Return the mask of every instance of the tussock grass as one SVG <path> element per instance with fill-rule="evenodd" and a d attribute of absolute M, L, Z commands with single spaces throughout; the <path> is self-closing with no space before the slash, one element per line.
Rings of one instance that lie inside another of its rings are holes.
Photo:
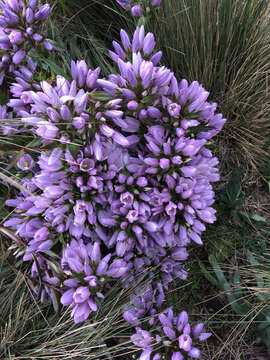
<path fill-rule="evenodd" d="M 233 163 L 255 167 L 262 161 L 262 154 L 267 155 L 263 148 L 264 143 L 270 130 L 269 72 L 270 65 L 269 36 L 269 4 L 263 0 L 190 0 L 168 0 L 163 2 L 163 7 L 149 23 L 149 27 L 158 39 L 158 45 L 164 50 L 163 62 L 175 71 L 178 77 L 186 77 L 189 81 L 198 80 L 210 91 L 211 100 L 218 102 L 219 109 L 228 120 L 219 138 L 220 142 L 220 159 L 226 170 L 231 169 Z"/>

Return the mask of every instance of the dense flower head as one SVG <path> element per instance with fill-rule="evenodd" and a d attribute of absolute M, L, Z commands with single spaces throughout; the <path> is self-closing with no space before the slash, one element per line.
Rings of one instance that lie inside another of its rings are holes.
<path fill-rule="evenodd" d="M 101 258 L 100 244 L 97 242 L 85 245 L 82 239 L 76 240 L 73 239 L 67 246 L 63 253 L 61 264 L 65 274 L 70 276 L 63 284 L 66 290 L 61 297 L 61 303 L 65 306 L 70 305 L 72 309 L 71 316 L 74 317 L 74 322 L 77 323 L 85 321 L 91 312 L 99 310 L 96 301 L 97 298 L 104 299 L 103 289 L 110 287 L 110 280 L 115 279 L 119 279 L 125 275 L 129 268 L 128 264 L 124 260 L 120 259 L 111 260 L 112 257 L 110 253 Z"/>
<path fill-rule="evenodd" d="M 41 153 L 34 168 L 34 160 L 29 154 L 23 155 L 16 164 L 22 171 L 34 171 L 29 181 L 32 186 L 31 191 L 36 194 L 25 193 L 16 199 L 7 201 L 7 205 L 15 207 L 15 222 L 11 219 L 6 222 L 6 226 L 11 226 L 16 230 L 17 234 L 30 243 L 23 260 L 33 259 L 30 255 L 34 250 L 39 250 L 38 246 L 46 240 L 47 249 L 52 246 L 52 241 L 46 239 L 49 235 L 57 239 L 57 234 L 66 232 L 78 239 L 82 236 L 90 239 L 96 236 L 94 232 L 100 233 L 97 222 L 97 210 L 103 208 L 103 198 L 110 189 L 111 180 L 124 165 L 128 158 L 125 150 L 118 148 L 113 143 L 105 142 L 101 144 L 95 143 L 83 151 L 79 150 L 75 158 L 69 150 L 62 151 L 59 147 L 47 153 Z M 35 228 L 31 227 L 32 231 L 28 229 L 30 222 L 37 221 L 37 227 L 44 225 L 44 236 L 36 236 Z"/>
<path fill-rule="evenodd" d="M 36 91 L 32 90 L 26 90 L 21 92 L 21 94 L 17 92 L 14 95 L 20 98 L 18 100 L 12 99 L 10 100 L 9 104 L 18 114 L 22 116 L 24 121 L 28 124 L 36 125 L 37 127 L 36 133 L 42 138 L 46 140 L 59 137 L 67 132 L 67 126 L 71 125 L 80 132 L 84 129 L 86 123 L 89 119 L 89 115 L 85 113 L 86 105 L 88 98 L 88 93 L 81 89 L 77 90 L 76 80 L 74 80 L 70 83 L 63 76 L 57 76 L 56 83 L 54 87 L 46 81 L 42 81 Z M 60 125 L 62 132 L 57 126 L 58 122 Z M 61 126 L 66 124 L 66 126 Z"/>
<path fill-rule="evenodd" d="M 174 316 L 172 308 L 167 309 L 167 311 L 153 316 L 149 331 L 145 330 L 138 326 L 136 328 L 136 333 L 131 336 L 131 341 L 139 348 L 144 349 L 138 360 L 152 359 L 151 360 L 165 358 L 162 354 L 166 353 L 166 359 L 175 360 L 183 360 L 185 355 L 189 356 L 191 358 L 200 358 L 200 350 L 195 346 L 198 342 L 203 341 L 210 337 L 212 333 L 205 332 L 203 331 L 204 327 L 204 323 L 199 323 L 192 327 L 188 321 L 188 315 L 186 311 L 182 311 L 178 316 Z M 161 355 L 158 349 L 162 343 L 164 346 L 164 350 Z M 145 323 L 141 326 L 146 327 Z"/>
<path fill-rule="evenodd" d="M 214 195 L 212 183 L 219 180 L 218 161 L 209 149 L 212 139 L 222 128 L 226 120 L 216 110 L 218 104 L 207 102 L 209 94 L 196 80 L 189 84 L 184 78 L 179 82 L 171 70 L 159 64 L 162 54 L 155 49 L 155 39 L 153 33 L 145 33 L 144 26 L 138 26 L 131 38 L 124 29 L 120 31 L 121 43 L 114 42 L 110 55 L 119 70 L 102 79 L 99 68 L 90 69 L 84 60 L 72 61 L 69 78 L 56 74 L 55 78 L 36 82 L 35 78 L 36 64 L 28 55 L 28 43 L 38 47 L 42 42 L 47 51 L 51 49 L 41 26 L 49 15 L 50 7 L 46 4 L 37 9 L 37 1 L 6 0 L 0 2 L 0 47 L 5 52 L 0 63 L 0 71 L 13 73 L 14 79 L 10 87 L 11 98 L 6 106 L 0 106 L 0 117 L 5 135 L 16 131 L 31 132 L 34 143 L 40 153 L 36 155 L 27 151 L 17 160 L 16 169 L 21 178 L 20 191 L 15 199 L 8 199 L 6 205 L 14 208 L 11 216 L 3 225 L 15 231 L 18 241 L 10 247 L 16 256 L 31 263 L 31 275 L 37 289 L 42 279 L 41 298 L 49 297 L 56 301 L 55 291 L 60 295 L 62 306 L 69 306 L 75 323 L 86 321 L 92 312 L 96 312 L 107 291 L 117 279 L 122 288 L 133 289 L 128 306 L 124 308 L 123 317 L 131 325 L 136 327 L 136 333 L 130 337 L 134 344 L 143 350 L 139 360 L 156 360 L 163 359 L 158 349 L 163 344 L 168 359 L 181 360 L 186 356 L 199 359 L 200 351 L 195 345 L 212 334 L 203 332 L 203 324 L 190 325 L 185 310 L 175 317 L 171 308 L 160 314 L 166 303 L 166 294 L 173 279 L 184 280 L 188 277 L 183 264 L 189 255 L 188 245 L 202 244 L 202 236 L 207 224 L 215 222 Z M 161 0 L 152 0 L 147 4 L 117 0 L 126 9 L 130 9 L 133 15 L 141 16 L 148 6 L 158 6 Z M 14 113 L 20 120 L 18 129 L 8 124 Z M 146 315 L 149 321 L 141 321 Z"/>
<path fill-rule="evenodd" d="M 215 114 L 217 103 L 207 103 L 208 93 L 196 80 L 190 84 L 184 79 L 178 83 L 173 73 L 163 66 L 157 66 L 161 56 L 161 52 L 155 52 L 155 41 L 152 33 L 145 34 L 144 25 L 135 29 L 132 42 L 125 30 L 121 30 L 122 46 L 115 42 L 113 43 L 115 52 L 110 52 L 111 57 L 118 64 L 120 75 L 110 75 L 108 79 L 97 79 L 97 84 L 113 97 L 119 99 L 114 105 L 115 111 L 110 115 L 113 125 L 121 128 L 121 132 L 136 133 L 140 141 L 147 130 L 149 126 L 158 124 L 170 131 L 170 135 L 185 136 L 200 140 L 209 140 L 219 132 L 226 121 L 221 114 Z"/>
<path fill-rule="evenodd" d="M 133 63 L 125 62 L 119 57 L 118 62 L 121 75 L 111 75 L 108 80 L 98 78 L 100 69 L 90 70 L 84 61 L 71 62 L 72 82 L 58 75 L 54 86 L 43 80 L 39 86 L 42 91 L 34 90 L 22 92 L 19 99 L 11 99 L 9 105 L 22 116 L 24 124 L 34 126 L 34 131 L 46 144 L 58 140 L 66 149 L 62 154 L 69 171 L 45 163 L 58 164 L 62 155 L 60 148 L 52 151 L 51 155 L 41 154 L 38 164 L 43 169 L 31 179 L 44 192 L 41 198 L 46 198 L 47 208 L 36 210 L 36 205 L 27 210 L 27 215 L 41 214 L 46 221 L 51 221 L 57 232 L 69 231 L 71 236 L 82 237 L 101 236 L 107 247 L 115 247 L 117 255 L 122 257 L 134 251 L 145 253 L 149 248 L 185 246 L 192 241 L 202 245 L 201 235 L 205 228 L 204 222 L 212 223 L 215 219 L 215 211 L 211 206 L 215 200 L 211 182 L 219 180 L 216 166 L 218 162 L 206 147 L 208 139 L 217 131 L 225 120 L 218 116 L 221 123 L 207 133 L 195 131 L 205 123 L 208 128 L 216 105 L 206 103 L 208 93 L 195 81 L 189 87 L 184 80 L 178 85 L 171 71 L 163 67 L 155 66 L 151 59 L 143 60 L 139 49 L 150 56 L 155 46 L 152 33 L 145 34 L 143 26 L 137 28 L 133 37 Z M 86 148 L 77 152 L 77 158 L 71 154 L 68 146 L 74 142 Z M 94 100 L 99 88 L 103 88 L 109 98 L 105 102 Z M 127 50 L 130 46 L 127 34 L 122 32 L 122 41 Z M 76 199 L 71 195 L 75 188 L 82 194 Z M 205 107 L 210 109 L 204 119 L 200 113 Z M 119 54 L 124 58 L 124 50 L 118 48 Z M 91 193 L 91 202 L 83 200 Z M 58 175 L 49 172 L 62 169 Z M 85 135 L 88 131 L 92 138 Z"/>
<path fill-rule="evenodd" d="M 2 49 L 4 53 L 0 62 L 0 67 L 1 81 L 3 81 L 3 76 L 5 72 L 9 72 L 14 73 L 18 67 L 27 65 L 27 54 L 31 48 L 37 48 L 41 45 L 47 50 L 51 51 L 54 47 L 46 39 L 46 32 L 43 25 L 46 21 L 50 14 L 50 4 L 45 4 L 39 7 L 37 5 L 37 1 L 30 1 L 26 2 L 21 0 L 1 0 L 0 5 L 1 12 L 0 19 L 0 49 Z M 28 69 L 29 72 L 32 68 Z"/>

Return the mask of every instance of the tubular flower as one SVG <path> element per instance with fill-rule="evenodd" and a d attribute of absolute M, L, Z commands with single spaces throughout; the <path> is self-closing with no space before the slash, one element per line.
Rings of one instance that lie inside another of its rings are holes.
<path fill-rule="evenodd" d="M 39 158 L 37 164 L 34 174 L 30 181 L 34 190 L 39 190 L 39 195 L 35 196 L 31 196 L 27 193 L 15 200 L 8 200 L 7 205 L 15 207 L 16 221 L 11 223 L 9 219 L 5 224 L 14 228 L 20 236 L 30 241 L 26 254 L 37 251 L 37 246 L 32 246 L 36 240 L 31 240 L 35 236 L 35 232 L 25 230 L 25 226 L 35 219 L 39 224 L 48 223 L 52 237 L 56 237 L 58 233 L 68 232 L 77 239 L 84 235 L 87 238 L 91 238 L 96 225 L 96 209 L 102 208 L 102 198 L 98 196 L 107 191 L 111 180 L 121 168 L 125 162 L 125 151 L 121 149 L 117 149 L 114 145 L 104 142 L 103 147 L 100 144 L 102 156 L 98 162 L 94 153 L 98 151 L 94 146 L 90 146 L 87 150 L 78 152 L 77 157 L 73 157 L 69 150 L 63 152 L 60 148 L 56 148 L 48 154 L 42 153 Z M 32 170 L 33 166 L 33 160 L 30 155 L 25 155 L 18 161 L 18 167 L 24 170 Z M 25 260 L 29 260 L 29 257 L 24 257 Z M 44 239 L 39 237 L 40 241 L 46 240 Z M 48 243 L 49 248 L 52 242 Z M 74 193 L 77 194 L 74 198 Z"/>
<path fill-rule="evenodd" d="M 2 15 L 0 17 L 0 49 L 7 53 L 3 55 L 0 64 L 0 73 L 9 72 L 14 73 L 18 70 L 18 65 L 23 66 L 27 63 L 26 57 L 29 50 L 34 47 L 39 48 L 41 44 L 47 50 L 51 51 L 53 47 L 50 42 L 46 40 L 46 33 L 43 26 L 50 14 L 50 4 L 45 4 L 38 8 L 36 2 L 29 1 L 27 7 L 26 2 L 19 0 L 10 1 L 8 0 L 1 0 L 0 7 Z M 3 82 L 3 77 L 1 79 Z"/>
<path fill-rule="evenodd" d="M 173 360 L 183 360 L 187 355 L 191 358 L 200 358 L 200 350 L 194 346 L 199 341 L 203 341 L 210 337 L 212 334 L 203 332 L 204 325 L 201 322 L 193 327 L 192 328 L 188 321 L 188 314 L 183 310 L 178 316 L 174 316 L 172 308 L 170 308 L 165 312 L 154 317 L 151 328 L 153 328 L 151 333 L 139 327 L 136 327 L 136 333 L 131 336 L 131 340 L 138 348 L 147 349 L 152 356 L 151 359 L 161 359 L 162 354 L 158 353 L 158 349 L 162 343 L 167 357 L 167 358 Z M 144 358 L 145 350 L 141 354 L 140 358 Z M 157 349 L 154 348 L 156 344 Z"/>
<path fill-rule="evenodd" d="M 107 289 L 112 279 L 120 279 L 128 270 L 128 265 L 123 259 L 116 259 L 110 262 L 111 254 L 101 257 L 100 245 L 97 241 L 93 245 L 89 244 L 85 245 L 81 239 L 77 240 L 72 240 L 63 253 L 61 264 L 65 274 L 72 276 L 64 281 L 63 285 L 66 290 L 62 293 L 61 300 L 62 305 L 66 306 L 70 305 L 72 309 L 71 315 L 74 319 L 75 324 L 85 321 L 92 311 L 97 311 L 98 307 L 96 299 L 104 299 L 103 290 Z"/>

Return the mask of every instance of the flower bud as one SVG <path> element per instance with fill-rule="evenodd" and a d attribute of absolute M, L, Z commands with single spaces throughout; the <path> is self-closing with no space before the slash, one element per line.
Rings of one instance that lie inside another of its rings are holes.
<path fill-rule="evenodd" d="M 132 15 L 136 17 L 140 17 L 143 13 L 143 10 L 141 6 L 140 5 L 136 5 L 132 7 L 131 10 Z"/>
<path fill-rule="evenodd" d="M 26 55 L 25 51 L 21 50 L 19 50 L 13 55 L 12 60 L 15 65 L 16 65 L 22 62 L 24 59 Z"/>
<path fill-rule="evenodd" d="M 35 19 L 43 21 L 47 19 L 50 13 L 50 5 L 48 4 L 44 4 L 46 5 L 41 6 L 37 13 L 35 15 Z"/>

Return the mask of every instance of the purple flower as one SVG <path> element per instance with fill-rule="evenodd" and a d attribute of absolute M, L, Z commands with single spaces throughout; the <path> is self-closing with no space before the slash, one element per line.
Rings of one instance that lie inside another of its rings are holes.
<path fill-rule="evenodd" d="M 170 160 L 165 158 L 161 158 L 163 159 L 160 159 L 159 164 L 159 166 L 163 169 L 168 169 L 170 166 Z"/>
<path fill-rule="evenodd" d="M 71 316 L 75 317 L 74 318 L 74 322 L 77 324 L 78 323 L 84 322 L 88 317 L 91 311 L 91 308 L 89 304 L 90 300 L 87 302 L 83 302 L 85 303 L 75 305 L 72 311 Z"/>
<path fill-rule="evenodd" d="M 137 210 L 129 210 L 129 211 L 126 216 L 126 217 L 130 224 L 131 223 L 136 222 L 138 220 L 139 216 L 139 214 Z"/>
<path fill-rule="evenodd" d="M 86 85 L 90 88 L 94 88 L 96 85 L 98 77 L 100 72 L 100 68 L 99 67 L 94 70 L 88 70 L 88 72 L 86 78 Z"/>
<path fill-rule="evenodd" d="M 139 105 L 136 101 L 132 100 L 133 101 L 128 102 L 127 107 L 129 110 L 134 111 L 137 109 L 138 105 Z"/>
<path fill-rule="evenodd" d="M 200 350 L 194 347 L 188 352 L 188 356 L 192 358 L 199 358 L 200 356 Z"/>
<path fill-rule="evenodd" d="M 97 79 L 97 84 L 107 90 L 112 91 L 116 90 L 118 87 L 117 85 L 109 81 L 100 79 L 98 81 Z"/>
<path fill-rule="evenodd" d="M 31 7 L 29 8 L 27 8 L 26 11 L 26 21 L 28 24 L 32 24 L 34 20 L 34 13 Z"/>
<path fill-rule="evenodd" d="M 107 271 L 107 275 L 113 278 L 119 278 L 123 276 L 127 271 L 128 270 L 128 266 L 127 266 L 126 262 L 120 259 L 116 260 L 112 263 Z"/>
<path fill-rule="evenodd" d="M 181 331 L 188 322 L 188 315 L 186 311 L 183 311 L 178 315 L 177 320 L 177 327 L 178 331 Z"/>
<path fill-rule="evenodd" d="M 189 352 L 191 350 L 192 340 L 190 336 L 186 334 L 181 334 L 183 335 L 179 336 L 179 348 L 185 350 L 187 352 Z"/>
<path fill-rule="evenodd" d="M 126 10 L 130 9 L 131 8 L 130 3 L 131 0 L 116 0 L 118 4 L 124 8 Z"/>
<path fill-rule="evenodd" d="M 75 216 L 74 217 L 74 224 L 79 226 L 84 225 L 86 218 L 86 212 L 88 209 L 88 205 L 85 201 L 81 200 L 77 200 L 76 203 L 76 204 L 73 208 Z"/>
<path fill-rule="evenodd" d="M 127 50 L 129 49 L 131 45 L 130 40 L 128 34 L 124 31 L 126 30 L 121 29 L 120 32 L 121 39 L 124 49 Z"/>
<path fill-rule="evenodd" d="M 66 291 L 61 297 L 60 301 L 62 305 L 66 306 L 70 305 L 73 301 L 73 295 L 75 291 L 72 289 L 70 289 Z"/>
<path fill-rule="evenodd" d="M 76 304 L 84 303 L 90 296 L 90 292 L 88 288 L 88 287 L 83 286 L 85 287 L 78 287 L 74 293 L 73 295 L 73 299 Z"/>
<path fill-rule="evenodd" d="M 184 358 L 182 354 L 178 351 L 176 353 L 175 351 L 172 355 L 171 360 L 184 360 Z"/>
<path fill-rule="evenodd" d="M 175 117 L 179 116 L 181 108 L 181 106 L 180 105 L 176 103 L 171 103 L 173 104 L 168 105 L 168 112 L 170 116 Z"/>
<path fill-rule="evenodd" d="M 147 109 L 148 115 L 152 118 L 160 118 L 161 114 L 160 110 L 155 107 L 151 106 L 150 105 Z"/>
<path fill-rule="evenodd" d="M 37 241 L 45 241 L 43 240 L 47 239 L 48 235 L 49 235 L 49 231 L 47 227 L 43 227 L 41 228 L 35 232 L 34 239 Z"/>
<path fill-rule="evenodd" d="M 56 199 L 60 197 L 63 193 L 64 191 L 60 186 L 52 185 L 51 186 L 47 186 L 44 190 L 44 196 L 50 199 Z"/>
<path fill-rule="evenodd" d="M 147 34 L 144 39 L 143 44 L 143 50 L 144 54 L 149 55 L 151 54 L 155 47 L 155 42 L 154 35 L 151 33 L 147 33 Z"/>
<path fill-rule="evenodd" d="M 144 349 L 148 348 L 151 344 L 153 340 L 151 334 L 147 331 L 143 330 L 139 327 L 137 327 L 136 330 L 136 334 L 132 335 L 131 337 L 131 341 L 137 346 Z"/>
<path fill-rule="evenodd" d="M 122 193 L 120 196 L 120 200 L 123 205 L 127 208 L 130 208 L 133 203 L 134 197 L 130 192 L 125 192 L 127 193 Z"/>
<path fill-rule="evenodd" d="M 125 320 L 126 321 L 130 324 L 134 326 L 138 326 L 139 324 L 139 320 L 135 309 L 134 308 L 130 308 L 132 309 L 126 310 L 123 314 L 123 316 Z"/>
<path fill-rule="evenodd" d="M 151 347 L 146 349 L 141 353 L 139 360 L 150 360 L 150 358 L 152 351 L 153 351 Z"/>
<path fill-rule="evenodd" d="M 6 4 L 10 7 L 11 10 L 17 11 L 19 9 L 19 5 L 17 0 L 6 0 Z"/>
<path fill-rule="evenodd" d="M 148 183 L 148 181 L 146 177 L 139 177 L 136 182 L 136 184 L 140 187 L 146 187 Z"/>
<path fill-rule="evenodd" d="M 141 6 L 139 5 L 134 5 L 131 9 L 131 11 L 132 15 L 136 17 L 140 17 L 143 13 L 143 10 Z"/>
<path fill-rule="evenodd" d="M 160 5 L 162 0 L 150 0 L 151 5 L 154 6 L 159 6 Z M 179 359 L 171 359 L 174 360 L 181 360 Z"/>
<path fill-rule="evenodd" d="M 26 55 L 25 51 L 21 50 L 19 50 L 13 55 L 12 59 L 13 63 L 17 65 L 17 64 L 21 63 L 24 59 Z"/>
<path fill-rule="evenodd" d="M 85 159 L 83 159 L 80 164 L 80 169 L 84 172 L 91 172 L 91 170 L 93 170 L 95 166 L 95 164 L 94 160 L 87 158 Z"/>
<path fill-rule="evenodd" d="M 19 21 L 19 18 L 17 14 L 14 14 L 16 13 L 12 11 L 7 8 L 5 8 L 3 12 L 5 20 L 5 22 L 9 25 L 17 25 Z"/>
<path fill-rule="evenodd" d="M 171 340 L 175 339 L 176 337 L 175 331 L 170 327 L 164 326 L 163 329 L 164 334 Z"/>
<path fill-rule="evenodd" d="M 48 51 L 52 51 L 54 49 L 53 45 L 49 42 L 48 41 L 44 41 L 43 44 L 44 48 Z"/>
<path fill-rule="evenodd" d="M 36 8 L 38 1 L 39 0 L 29 0 L 29 6 L 34 10 Z"/>
<path fill-rule="evenodd" d="M 22 31 L 17 30 L 14 30 L 10 32 L 9 37 L 10 41 L 12 44 L 16 44 L 21 42 L 25 39 L 24 38 L 21 32 Z M 13 61 L 15 64 L 14 60 L 13 58 Z"/>
<path fill-rule="evenodd" d="M 36 131 L 36 133 L 44 139 L 51 139 L 55 138 L 59 130 L 56 126 L 48 122 L 42 122 L 42 124 L 40 125 L 38 125 L 38 127 Z"/>
<path fill-rule="evenodd" d="M 175 247 L 172 251 L 172 258 L 175 260 L 180 260 L 182 261 L 187 259 L 188 257 L 189 256 L 187 251 L 186 248 L 182 247 Z"/>
<path fill-rule="evenodd" d="M 33 40 L 36 40 L 34 41 L 39 42 L 43 40 L 43 36 L 39 34 L 35 33 L 34 35 L 33 33 Z"/>
<path fill-rule="evenodd" d="M 41 6 L 38 11 L 35 15 L 35 19 L 43 21 L 47 19 L 50 14 L 50 5 L 48 4 L 44 4 L 46 5 Z"/>
<path fill-rule="evenodd" d="M 22 156 L 17 163 L 18 168 L 24 171 L 27 171 L 32 169 L 34 165 L 34 161 L 32 157 L 28 154 L 26 154 Z"/>

